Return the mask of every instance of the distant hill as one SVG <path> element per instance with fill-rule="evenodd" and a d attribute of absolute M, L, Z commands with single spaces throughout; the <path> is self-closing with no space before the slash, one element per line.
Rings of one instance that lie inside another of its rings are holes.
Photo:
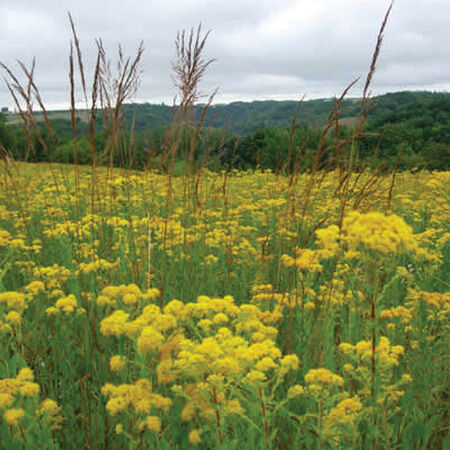
<path fill-rule="evenodd" d="M 271 101 L 236 102 L 225 104 L 211 105 L 207 113 L 205 126 L 220 128 L 228 127 L 229 131 L 239 135 L 246 135 L 261 129 L 272 127 L 287 128 L 291 126 L 292 118 L 297 106 L 297 101 Z M 379 118 L 400 108 L 407 108 L 412 105 L 416 105 L 413 114 L 420 114 L 420 108 L 431 103 L 450 100 L 450 93 L 414 92 L 405 91 L 387 94 L 376 97 L 376 103 L 370 114 L 371 121 L 375 122 Z M 170 123 L 172 107 L 147 104 L 126 105 L 126 113 L 127 122 L 131 123 L 131 117 L 136 111 L 136 127 L 137 131 L 154 128 L 164 124 Z M 319 127 L 324 126 L 334 104 L 334 99 L 317 99 L 303 102 L 297 117 L 297 124 L 305 123 L 312 127 Z M 349 98 L 342 102 L 343 111 L 341 117 L 344 118 L 343 125 L 351 126 L 359 115 L 360 107 L 360 98 Z M 201 111 L 202 105 L 198 105 L 197 114 Z"/>
<path fill-rule="evenodd" d="M 247 135 L 261 129 L 272 127 L 287 128 L 291 126 L 292 117 L 297 107 L 297 101 L 271 101 L 235 102 L 228 104 L 217 104 L 210 106 L 206 118 L 206 127 L 221 128 L 227 127 L 229 131 L 239 135 Z M 437 115 L 442 108 L 441 116 L 447 114 L 446 106 L 450 101 L 450 93 L 416 92 L 407 91 L 387 94 L 376 97 L 376 104 L 370 115 L 370 123 L 377 125 L 389 122 L 403 120 L 410 120 L 415 116 L 419 121 L 425 109 L 435 110 Z M 155 104 L 146 103 L 124 105 L 125 121 L 125 128 L 129 128 L 133 117 L 136 112 L 136 131 L 140 132 L 160 127 L 170 123 L 172 116 L 172 107 L 162 104 Z M 324 125 L 333 106 L 334 99 L 317 99 L 303 102 L 297 118 L 297 124 L 305 123 L 312 127 L 320 127 Z M 350 98 L 343 101 L 342 125 L 351 126 L 359 115 L 360 105 L 360 98 Z M 52 111 L 48 114 L 52 120 L 70 120 L 70 111 Z M 20 119 L 17 114 L 8 114 L 7 123 L 18 123 Z M 86 118 L 86 112 L 79 111 L 78 115 L 83 123 Z M 201 110 L 203 105 L 197 105 L 197 115 Z"/>
<path fill-rule="evenodd" d="M 200 155 L 207 146 L 216 168 L 233 166 L 241 168 L 262 167 L 275 169 L 279 154 L 281 160 L 287 156 L 288 143 L 292 137 L 294 146 L 298 149 L 301 142 L 308 142 L 305 153 L 311 154 L 317 146 L 322 129 L 334 105 L 334 99 L 320 99 L 303 102 L 297 117 L 297 128 L 292 136 L 289 131 L 297 105 L 296 101 L 259 101 L 212 105 L 208 110 L 201 139 L 195 153 Z M 362 160 L 371 161 L 373 155 L 377 155 L 376 161 L 390 167 L 407 170 L 414 167 L 435 170 L 446 170 L 450 168 L 450 93 L 398 92 L 379 96 L 369 115 L 364 131 L 370 132 L 358 142 L 358 155 Z M 137 162 L 142 163 L 150 153 L 157 155 L 165 148 L 166 135 L 164 127 L 171 123 L 173 110 L 171 106 L 147 104 L 124 104 L 123 138 L 125 143 L 135 117 L 135 133 L 133 139 Z M 56 142 L 51 140 L 43 123 L 41 134 L 54 153 L 48 156 L 41 142 L 35 138 L 31 159 L 38 161 L 49 160 L 60 162 L 74 162 L 74 145 L 69 111 L 50 111 L 49 115 Z M 18 114 L 0 114 L 0 144 L 11 151 L 16 159 L 29 159 L 27 140 L 20 123 Z M 358 123 L 361 106 L 359 98 L 345 99 L 341 105 L 341 136 L 351 137 L 353 128 Z M 84 164 L 90 162 L 91 152 L 87 111 L 77 111 L 78 161 Z M 104 151 L 109 131 L 103 127 L 102 115 L 98 114 L 94 146 L 99 155 Z M 125 154 L 119 152 L 115 157 L 114 164 L 120 165 L 126 162 Z M 199 118 L 203 107 L 198 105 L 195 112 Z M 227 130 L 227 140 L 223 140 L 223 129 Z"/>
<path fill-rule="evenodd" d="M 292 118 L 297 107 L 297 101 L 271 101 L 235 102 L 228 104 L 214 104 L 209 107 L 205 121 L 205 126 L 220 129 L 226 128 L 235 134 L 242 135 L 247 135 L 261 129 L 272 127 L 286 128 L 291 126 Z M 127 105 L 125 112 L 127 122 L 131 122 L 132 116 L 136 110 L 136 130 L 140 131 L 146 128 L 154 128 L 162 124 L 170 122 L 172 107 L 148 104 Z M 321 99 L 317 100 L 303 101 L 297 119 L 297 123 L 307 123 L 313 127 L 319 127 L 325 123 L 333 105 L 334 99 Z M 352 109 L 352 115 L 355 109 L 354 105 L 359 101 L 354 99 L 348 99 L 343 102 L 343 106 Z M 203 105 L 196 106 L 198 118 L 202 110 Z M 348 113 L 344 114 L 349 117 Z"/>

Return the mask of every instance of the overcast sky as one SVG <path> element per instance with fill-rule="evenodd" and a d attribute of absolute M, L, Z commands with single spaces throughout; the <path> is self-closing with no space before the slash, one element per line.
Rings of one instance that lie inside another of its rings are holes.
<path fill-rule="evenodd" d="M 95 38 L 102 38 L 113 61 L 119 42 L 128 54 L 133 54 L 140 40 L 144 41 L 145 50 L 142 60 L 141 86 L 134 100 L 140 102 L 171 103 L 175 92 L 171 75 L 171 63 L 175 60 L 174 40 L 177 30 L 194 28 L 201 22 L 204 30 L 211 30 L 206 47 L 206 56 L 217 59 L 209 68 L 201 88 L 206 95 L 219 87 L 216 102 L 226 103 L 237 100 L 272 99 L 299 99 L 304 93 L 307 99 L 338 96 L 345 86 L 358 76 L 364 76 L 368 70 L 378 31 L 389 4 L 388 0 L 120 0 L 0 0 L 0 61 L 17 70 L 16 58 L 28 64 L 36 57 L 36 80 L 46 104 L 51 107 L 67 106 L 69 100 L 68 61 L 71 33 L 66 11 L 71 12 L 75 22 L 87 68 L 92 69 L 96 51 Z M 450 91 L 450 0 L 397 0 L 392 10 L 372 87 L 374 94 L 403 90 Z M 0 84 L 0 106 L 13 105 L 3 80 Z M 361 83 L 350 92 L 354 96 L 361 95 Z"/>

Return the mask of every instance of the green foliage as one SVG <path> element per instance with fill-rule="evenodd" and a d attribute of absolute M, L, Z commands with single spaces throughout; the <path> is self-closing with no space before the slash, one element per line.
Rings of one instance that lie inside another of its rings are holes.
<path fill-rule="evenodd" d="M 225 105 L 211 105 L 207 111 L 204 126 L 193 153 L 197 165 L 218 169 L 227 168 L 260 168 L 275 170 L 291 170 L 300 149 L 308 139 L 307 145 L 302 150 L 298 163 L 300 170 L 310 165 L 323 127 L 334 104 L 331 99 L 304 101 L 297 117 L 297 126 L 293 135 L 292 147 L 289 153 L 289 138 L 292 119 L 297 103 L 293 101 L 274 101 L 236 102 Z M 370 134 L 360 140 L 355 153 L 360 161 L 366 161 L 374 165 L 407 170 L 414 168 L 425 168 L 431 170 L 447 170 L 450 166 L 450 94 L 422 92 L 400 92 L 379 96 L 370 114 L 366 129 Z M 123 129 L 113 156 L 113 164 L 117 166 L 123 165 L 140 168 L 150 165 L 161 170 L 166 170 L 162 156 L 168 149 L 168 128 L 172 119 L 172 107 L 164 105 L 133 104 L 123 106 Z M 26 139 L 22 128 L 17 125 L 8 126 L 5 116 L 0 116 L 0 143 L 11 152 L 16 159 L 41 161 L 50 159 L 59 162 L 73 162 L 73 139 L 69 113 L 59 111 L 48 114 L 58 143 L 54 146 L 42 124 L 42 135 L 49 149 L 48 157 L 40 142 L 33 135 L 31 148 Z M 342 117 L 341 137 L 349 136 L 361 109 L 359 99 L 346 99 L 342 104 Z M 79 137 L 79 161 L 82 165 L 90 162 L 87 121 L 77 117 L 77 133 Z M 109 132 L 98 117 L 96 124 L 95 148 L 99 156 L 107 149 Z M 188 142 L 184 139 L 177 152 L 177 158 L 184 158 Z M 133 134 L 133 146 L 129 145 L 133 120 L 135 127 Z M 204 105 L 197 105 L 195 114 L 199 117 Z M 321 163 L 330 162 L 326 154 L 321 156 Z"/>
<path fill-rule="evenodd" d="M 7 149 L 14 149 L 16 146 L 16 141 L 13 130 L 7 125 L 6 116 L 2 113 L 0 113 L 0 145 Z"/>

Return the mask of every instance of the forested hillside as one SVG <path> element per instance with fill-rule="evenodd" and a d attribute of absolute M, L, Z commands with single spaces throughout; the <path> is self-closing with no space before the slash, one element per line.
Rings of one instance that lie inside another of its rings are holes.
<path fill-rule="evenodd" d="M 364 129 L 371 135 L 359 141 L 358 152 L 359 158 L 402 169 L 423 168 L 442 170 L 450 168 L 450 94 L 426 92 L 397 92 L 377 97 Z M 202 133 L 195 154 L 200 155 L 208 148 L 208 160 L 201 162 L 213 168 L 230 167 L 248 168 L 257 166 L 273 169 L 281 166 L 288 153 L 290 130 L 297 105 L 296 101 L 256 101 L 211 105 L 207 112 Z M 167 128 L 172 121 L 173 111 L 169 105 L 139 104 L 128 104 L 123 107 L 122 138 L 127 141 L 134 123 L 133 152 L 133 165 L 140 166 L 152 155 L 157 161 L 167 143 Z M 0 142 L 16 159 L 39 160 L 49 159 L 60 162 L 73 162 L 73 139 L 69 111 L 53 111 L 49 114 L 57 145 L 49 145 L 49 155 L 45 154 L 42 144 L 36 137 L 32 150 L 27 143 L 22 126 L 17 115 L 0 116 Z M 334 99 L 320 99 L 303 102 L 298 112 L 295 131 L 292 137 L 294 154 L 307 140 L 302 159 L 306 161 L 315 148 L 334 103 Z M 361 106 L 359 98 L 345 99 L 341 105 L 341 136 L 350 136 L 359 116 Z M 79 163 L 88 163 L 90 159 L 88 134 L 89 130 L 84 111 L 79 111 L 78 115 L 77 128 L 79 139 Z M 95 147 L 100 155 L 106 146 L 108 133 L 99 114 L 96 126 Z M 196 105 L 196 114 L 199 119 L 204 105 Z M 50 138 L 42 125 L 43 140 Z M 118 154 L 116 163 L 124 162 Z"/>

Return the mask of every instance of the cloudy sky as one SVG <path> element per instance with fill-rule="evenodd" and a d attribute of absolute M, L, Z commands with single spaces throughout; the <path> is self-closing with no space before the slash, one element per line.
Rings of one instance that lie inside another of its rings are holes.
<path fill-rule="evenodd" d="M 171 63 L 175 60 L 174 40 L 177 30 L 194 28 L 201 22 L 204 30 L 211 30 L 206 47 L 206 56 L 217 60 L 209 68 L 200 90 L 206 94 L 219 87 L 216 102 L 226 103 L 237 100 L 270 99 L 299 99 L 304 93 L 307 99 L 339 95 L 343 88 L 357 76 L 366 74 L 380 25 L 390 0 L 117 0 L 0 0 L 0 60 L 17 71 L 16 58 L 28 64 L 36 57 L 36 80 L 46 104 L 50 107 L 67 106 L 69 98 L 68 59 L 71 35 L 66 11 L 71 12 L 75 22 L 87 68 L 92 69 L 96 53 L 95 38 L 102 38 L 111 59 L 115 59 L 118 43 L 122 45 L 127 54 L 133 54 L 140 40 L 144 40 L 145 50 L 142 60 L 141 86 L 134 100 L 140 102 L 171 103 L 175 92 L 171 75 Z M 372 88 L 375 94 L 402 90 L 450 90 L 450 0 L 397 0 L 386 29 L 384 42 Z M 3 80 L 0 84 L 0 106 L 13 105 Z M 362 88 L 361 83 L 352 90 L 351 95 L 358 96 Z"/>

